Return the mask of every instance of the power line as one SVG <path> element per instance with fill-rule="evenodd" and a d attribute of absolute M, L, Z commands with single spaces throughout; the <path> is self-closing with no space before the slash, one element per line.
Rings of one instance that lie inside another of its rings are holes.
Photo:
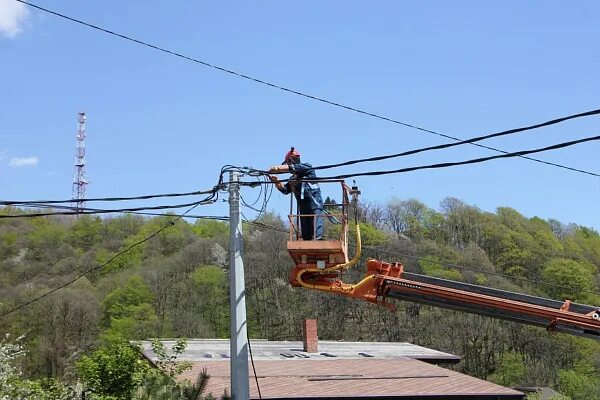
<path fill-rule="evenodd" d="M 23 0 L 14 0 L 26 5 L 67 20 L 135 43 L 192 62 L 244 79 L 280 90 L 343 109 L 389 122 L 409 128 L 432 134 L 438 136 L 455 141 L 462 142 L 460 138 L 442 133 L 405 122 L 350 106 L 289 88 L 229 69 L 161 47 L 93 24 L 74 18 Z M 574 168 L 529 157 L 519 156 L 528 160 L 569 170 L 581 172 Z M 468 141 L 464 144 L 469 144 L 497 152 L 506 153 L 505 151 L 492 147 L 473 142 Z"/>
<path fill-rule="evenodd" d="M 154 212 L 134 211 L 123 211 L 124 214 L 140 215 L 145 216 L 176 217 L 182 215 L 175 213 L 158 213 Z M 228 216 L 195 215 L 187 214 L 185 218 L 199 219 L 216 220 L 224 221 L 228 220 Z M 19 206 L 23 208 L 46 208 L 51 209 L 55 208 L 71 210 L 76 210 L 76 207 L 68 206 L 52 206 L 42 205 L 28 204 Z M 107 210 L 92 208 L 84 208 L 80 210 L 86 211 L 90 211 L 85 215 L 93 215 L 98 213 L 113 212 L 115 210 Z M 98 211 L 97 213 L 94 211 Z"/>
<path fill-rule="evenodd" d="M 177 209 L 194 205 L 201 205 L 212 204 L 216 200 L 210 199 L 194 202 L 181 204 L 138 207 L 133 208 L 113 209 L 80 209 L 84 211 L 73 210 L 74 211 L 59 211 L 39 213 L 17 214 L 12 214 L 6 215 L 0 214 L 0 219 L 25 218 L 31 218 L 61 215 L 92 215 L 96 214 L 119 213 L 132 212 L 150 210 Z M 71 207 L 66 207 L 67 209 L 71 209 Z M 92 211 L 85 211 L 86 210 L 94 210 Z"/>
<path fill-rule="evenodd" d="M 202 200 L 195 202 L 171 205 L 164 205 L 114 209 L 82 208 L 78 209 L 60 204 L 66 202 L 72 202 L 72 200 L 52 200 L 30 201 L 0 201 L 0 205 L 5 205 L 26 207 L 53 208 L 61 209 L 70 211 L 58 211 L 39 213 L 17 214 L 0 214 L 0 219 L 21 218 L 31 218 L 61 215 L 87 215 L 117 213 L 136 213 L 147 210 L 153 210 L 176 209 L 196 205 L 214 204 L 218 199 L 218 194 L 225 186 L 223 179 L 223 175 L 230 170 L 244 171 L 241 168 L 230 165 L 225 165 L 221 169 L 217 184 L 212 189 L 208 190 L 182 193 L 156 194 L 132 197 L 114 197 L 108 198 L 86 199 L 86 201 L 111 201 L 124 200 L 147 199 L 162 197 L 174 197 L 205 194 L 210 195 Z M 262 208 L 265 209 L 270 197 L 265 195 L 265 199 Z M 265 190 L 265 194 L 273 191 L 272 190 Z M 261 178 L 259 175 L 259 182 L 253 185 L 260 184 Z M 149 212 L 148 215 L 154 215 Z"/>
<path fill-rule="evenodd" d="M 365 162 L 379 161 L 394 158 L 412 155 L 428 151 L 444 149 L 488 139 L 512 134 L 560 123 L 568 120 L 573 119 L 600 114 L 600 109 L 590 111 L 559 118 L 529 126 L 507 130 L 486 135 L 475 137 L 457 142 L 425 147 L 394 154 L 351 160 L 335 164 L 323 165 L 311 168 L 314 170 L 320 170 L 352 165 Z M 588 171 L 561 165 L 545 161 L 540 161 L 546 164 L 565 168 L 574 171 L 598 177 L 600 177 L 600 174 Z M 502 151 L 505 155 L 510 153 Z"/>
<path fill-rule="evenodd" d="M 561 143 L 531 150 L 525 150 L 493 156 L 478 158 L 456 162 L 450 162 L 417 166 L 404 168 L 393 170 L 363 172 L 318 178 L 318 180 L 347 179 L 346 178 L 362 176 L 375 176 L 409 172 L 427 169 L 435 169 L 486 162 L 492 160 L 504 158 L 521 157 L 519 156 L 530 154 L 548 151 L 567 147 L 582 143 L 600 140 L 600 136 L 594 136 Z"/>
<path fill-rule="evenodd" d="M 42 208 L 54 208 L 70 210 L 70 211 L 53 212 L 10 215 L 0 214 L 0 219 L 13 218 L 30 218 L 59 215 L 85 215 L 115 213 L 134 213 L 139 211 L 152 210 L 175 209 L 196 205 L 201 205 L 212 204 L 218 200 L 218 192 L 224 187 L 223 180 L 223 174 L 231 168 L 231 166 L 224 166 L 221 169 L 217 184 L 213 188 L 208 190 L 182 193 L 155 194 L 132 197 L 111 197 L 91 199 L 85 201 L 111 201 L 126 200 L 149 199 L 160 197 L 175 197 L 195 195 L 208 194 L 206 198 L 195 202 L 172 205 L 164 205 L 114 209 L 82 208 L 75 210 L 71 207 L 60 204 L 66 202 L 70 202 L 73 200 L 52 200 L 30 201 L 0 201 L 0 205 L 21 206 L 25 207 L 30 206 Z"/>
<path fill-rule="evenodd" d="M 327 181 L 343 179 L 360 176 L 375 176 L 409 172 L 426 169 L 435 169 L 486 162 L 492 160 L 504 158 L 520 157 L 522 155 L 537 153 L 563 148 L 586 142 L 600 140 L 600 136 L 594 136 L 556 144 L 540 148 L 529 150 L 524 150 L 493 156 L 472 159 L 456 162 L 450 162 L 409 167 L 393 170 L 363 172 L 316 178 L 315 181 Z M 261 183 L 253 182 L 239 182 L 243 185 L 250 186 L 260 184 L 273 184 L 273 182 L 267 181 Z M 253 173 L 269 174 L 269 172 L 260 170 L 250 169 Z M 287 182 L 294 179 L 289 178 L 287 179 L 281 179 L 280 182 Z M 596 173 L 586 172 L 591 175 L 600 176 Z M 320 166 L 310 168 L 319 170 Z"/>
<path fill-rule="evenodd" d="M 86 275 L 96 270 L 102 269 L 104 267 L 120 256 L 126 253 L 132 249 L 148 241 L 159 234 L 166 229 L 175 225 L 175 223 L 198 206 L 202 202 L 197 202 L 185 212 L 179 216 L 169 221 L 163 226 L 152 234 L 133 244 L 116 254 L 103 264 L 88 269 L 67 282 L 52 289 L 45 293 L 15 307 L 1 314 L 0 315 L 0 319 L 1 319 L 50 295 L 72 284 Z"/>
<path fill-rule="evenodd" d="M 60 212 L 14 215 L 0 215 L 0 218 L 28 218 L 57 215 L 63 215 L 117 213 L 121 212 L 145 214 L 137 211 L 147 210 L 174 209 L 189 206 L 195 203 L 188 203 L 177 205 L 165 205 L 149 207 L 114 209 L 102 209 L 84 208 L 81 212 L 69 207 L 57 205 L 63 203 L 72 203 L 73 199 L 67 200 L 39 200 L 17 201 L 0 201 L 0 205 L 44 207 L 51 204 L 56 204 L 53 208 L 59 208 L 73 210 L 73 212 Z M 513 157 L 519 154 L 538 152 L 564 147 L 590 140 L 595 140 L 595 137 L 563 143 L 536 150 L 508 153 L 502 155 L 476 159 L 453 163 L 445 163 L 414 167 L 391 171 L 379 171 L 359 174 L 363 175 L 380 175 L 392 173 L 408 172 L 421 169 L 438 168 L 475 163 L 482 162 L 498 158 Z M 458 145 L 461 143 L 453 143 L 411 150 L 403 153 L 347 161 L 342 163 L 313 167 L 314 170 L 324 169 L 355 164 L 361 162 L 382 160 L 395 157 L 400 157 L 434 149 L 439 149 Z M 109 197 L 89 199 L 86 201 L 112 201 L 146 199 L 165 197 L 175 197 L 205 194 L 212 194 L 219 190 L 219 184 L 210 190 L 181 193 L 155 194 L 130 197 Z M 511 133 L 555 123 L 569 119 L 600 113 L 600 109 L 565 117 L 527 127 L 513 129 L 485 136 L 468 139 L 462 143 L 489 137 Z M 261 190 L 255 201 L 251 205 L 241 198 L 243 204 L 247 207 L 260 213 L 264 212 L 272 193 L 272 186 L 270 192 L 264 194 L 263 204 L 260 209 L 254 207 L 263 195 L 262 184 L 270 182 L 262 181 L 258 178 L 259 182 L 245 184 L 250 186 L 259 185 Z M 266 174 L 267 172 L 244 167 L 237 167 L 229 165 L 222 167 L 221 178 L 224 171 L 235 169 L 240 172 Z M 337 179 L 360 175 L 358 174 L 351 174 L 321 179 Z M 596 176 L 600 175 L 587 171 L 577 170 L 581 172 Z M 165 215 L 159 214 L 145 213 L 149 215 Z M 222 186 L 222 179 L 220 179 L 220 186 Z"/>
<path fill-rule="evenodd" d="M 129 197 L 115 197 L 93 198 L 90 199 L 86 198 L 85 202 L 98 202 L 100 201 L 105 202 L 118 201 L 141 200 L 160 198 L 192 196 L 208 194 L 212 193 L 216 188 L 203 191 L 197 191 L 182 193 L 153 194 Z M 54 204 L 71 203 L 76 201 L 76 199 L 71 199 L 67 200 L 26 200 L 22 201 L 16 200 L 8 200 L 0 201 L 0 205 L 10 206 L 15 205 L 23 205 L 32 203 L 39 204 Z"/>
<path fill-rule="evenodd" d="M 229 221 L 229 216 L 203 215 L 186 214 L 186 215 L 174 213 L 160 213 L 137 211 L 123 211 L 124 214 L 140 215 L 145 216 L 172 217 L 180 217 L 185 218 L 206 220 L 225 221 Z M 272 227 L 269 225 L 265 225 L 257 221 L 248 219 L 247 218 L 241 222 L 256 226 L 267 226 Z M 282 228 L 279 231 L 288 233 L 288 229 Z M 70 209 L 75 210 L 75 207 L 71 207 L 65 206 L 64 209 Z M 105 211 L 96 209 L 85 208 L 84 210 L 88 210 Z M 86 215 L 93 215 L 93 212 L 90 212 Z M 108 211 L 113 212 L 113 210 L 105 210 Z M 31 206 L 24 206 L 27 207 L 33 207 Z"/>
<path fill-rule="evenodd" d="M 141 212 L 127 212 L 126 214 L 142 215 L 149 216 L 173 217 L 181 216 L 186 218 L 197 219 L 209 220 L 224 221 L 228 221 L 230 217 L 226 216 L 221 216 L 199 215 L 189 215 L 182 216 L 181 214 L 169 213 L 163 213 Z"/>
<path fill-rule="evenodd" d="M 259 194 L 256 199 L 252 204 L 248 204 L 240 192 L 240 200 L 242 205 L 258 213 L 254 220 L 258 220 L 266 211 L 271 197 L 273 193 L 274 188 L 271 184 L 263 188 L 262 184 L 268 181 L 267 175 L 262 173 L 257 176 L 256 175 L 257 183 L 255 183 L 259 186 L 260 190 Z M 259 209 L 255 206 L 260 200 L 262 197 L 262 203 Z M 247 220 L 247 219 L 242 212 L 242 216 Z"/>

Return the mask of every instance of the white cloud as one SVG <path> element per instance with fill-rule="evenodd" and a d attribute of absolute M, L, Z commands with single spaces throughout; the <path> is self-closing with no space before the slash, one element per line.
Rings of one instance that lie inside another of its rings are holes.
<path fill-rule="evenodd" d="M 11 167 L 31 167 L 36 166 L 39 162 L 39 160 L 37 156 L 32 156 L 30 157 L 16 158 L 11 158 L 9 165 Z"/>
<path fill-rule="evenodd" d="M 25 4 L 12 0 L 0 0 L 0 33 L 8 37 L 13 37 L 20 32 L 23 24 L 24 24 L 30 13 Z"/>

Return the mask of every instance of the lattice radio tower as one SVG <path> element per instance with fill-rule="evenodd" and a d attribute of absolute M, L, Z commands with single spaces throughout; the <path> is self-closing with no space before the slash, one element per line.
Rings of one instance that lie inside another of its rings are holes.
<path fill-rule="evenodd" d="M 81 111 L 78 115 L 77 143 L 75 159 L 75 170 L 72 188 L 72 198 L 76 212 L 81 212 L 85 204 L 86 188 L 89 182 L 86 178 L 85 160 L 86 150 L 85 146 L 86 130 L 86 114 Z"/>

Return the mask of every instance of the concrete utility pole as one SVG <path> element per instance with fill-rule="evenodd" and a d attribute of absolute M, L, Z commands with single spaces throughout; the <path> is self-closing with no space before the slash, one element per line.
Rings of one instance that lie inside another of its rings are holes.
<path fill-rule="evenodd" d="M 230 172 L 229 181 L 230 231 L 230 292 L 231 326 L 230 352 L 231 358 L 230 365 L 231 387 L 231 393 L 233 400 L 249 400 L 249 382 L 248 349 L 245 292 L 244 269 L 242 255 L 243 246 L 242 225 L 240 218 L 239 203 L 239 177 L 238 172 Z"/>

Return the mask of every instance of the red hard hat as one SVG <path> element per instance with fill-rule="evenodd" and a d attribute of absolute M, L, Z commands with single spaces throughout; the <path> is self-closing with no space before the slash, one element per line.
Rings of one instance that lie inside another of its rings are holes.
<path fill-rule="evenodd" d="M 285 157 L 284 162 L 288 162 L 287 161 L 290 157 L 295 156 L 300 157 L 300 153 L 293 147 L 291 147 L 291 149 L 286 153 Z"/>

